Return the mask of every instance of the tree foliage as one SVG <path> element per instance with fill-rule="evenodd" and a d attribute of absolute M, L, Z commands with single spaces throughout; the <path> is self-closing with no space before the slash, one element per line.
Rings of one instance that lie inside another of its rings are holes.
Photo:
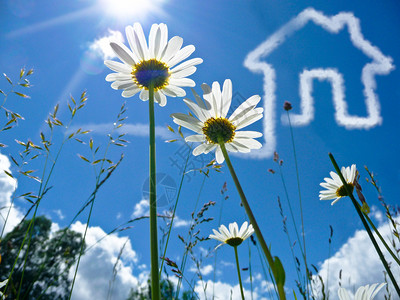
<path fill-rule="evenodd" d="M 14 265 L 14 269 L 6 293 L 6 299 L 16 299 L 19 293 L 19 299 L 41 299 L 45 300 L 56 299 L 68 299 L 70 281 L 68 278 L 68 272 L 79 252 L 82 239 L 82 235 L 67 228 L 59 230 L 54 233 L 51 231 L 52 221 L 41 215 L 35 219 L 30 228 L 31 220 L 25 220 L 5 236 L 0 245 L 1 256 L 2 260 L 0 266 L 0 279 L 3 280 L 8 278 Z M 24 239 L 26 239 L 24 245 L 17 261 L 15 261 Z M 26 234 L 29 230 L 30 234 Z"/>

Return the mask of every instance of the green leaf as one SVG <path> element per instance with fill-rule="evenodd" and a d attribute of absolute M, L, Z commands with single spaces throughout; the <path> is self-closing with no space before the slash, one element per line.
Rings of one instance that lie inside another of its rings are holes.
<path fill-rule="evenodd" d="M 25 73 L 25 68 L 21 68 L 20 73 L 20 80 L 22 78 Z"/>
<path fill-rule="evenodd" d="M 33 74 L 34 71 L 35 70 L 31 69 L 27 72 L 26 76 L 28 76 L 32 74 Z"/>
<path fill-rule="evenodd" d="M 12 174 L 6 170 L 3 170 L 9 177 L 14 178 Z"/>
<path fill-rule="evenodd" d="M 90 161 L 85 157 L 79 154 L 77 154 L 81 159 L 85 161 L 90 163 Z"/>
<path fill-rule="evenodd" d="M 284 286 L 285 280 L 285 272 L 282 264 L 280 260 L 276 255 L 274 258 L 274 268 L 277 276 L 276 277 L 276 284 L 279 286 Z"/>
<path fill-rule="evenodd" d="M 17 92 L 14 91 L 15 94 L 24 98 L 30 98 L 30 96 L 28 96 L 28 95 Z"/>
<path fill-rule="evenodd" d="M 168 130 L 169 130 L 174 133 L 175 133 L 174 129 L 170 126 L 169 125 L 167 126 Z"/>
<path fill-rule="evenodd" d="M 7 80 L 12 86 L 13 84 L 10 78 L 4 73 L 3 74 Z"/>

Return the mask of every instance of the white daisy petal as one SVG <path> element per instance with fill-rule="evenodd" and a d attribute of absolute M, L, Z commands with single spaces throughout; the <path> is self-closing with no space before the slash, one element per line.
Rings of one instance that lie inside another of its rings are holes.
<path fill-rule="evenodd" d="M 237 115 L 240 114 L 244 114 L 241 112 L 245 111 L 248 112 L 258 104 L 261 99 L 259 95 L 253 95 L 240 105 L 239 106 L 232 114 L 229 119 L 230 121 L 234 121 L 235 120 Z"/>
<path fill-rule="evenodd" d="M 205 140 L 205 136 L 202 134 L 198 134 L 196 135 L 192 135 L 185 138 L 185 141 L 188 142 L 204 142 Z"/>
<path fill-rule="evenodd" d="M 126 89 L 133 86 L 137 86 L 136 85 L 133 81 L 129 79 L 129 80 L 120 81 L 116 81 L 111 84 L 111 87 L 114 89 Z"/>
<path fill-rule="evenodd" d="M 232 93 L 232 83 L 230 79 L 226 79 L 224 82 L 222 93 L 221 106 L 221 111 L 220 113 L 221 117 L 225 118 L 228 112 L 231 105 Z"/>
<path fill-rule="evenodd" d="M 238 130 L 252 124 L 253 123 L 261 119 L 264 116 L 260 113 L 259 113 L 258 109 L 259 108 L 255 109 L 250 113 L 239 120 L 234 122 L 232 122 L 236 127 L 237 131 Z M 260 112 L 262 110 L 261 108 Z"/>
<path fill-rule="evenodd" d="M 175 123 L 182 126 L 187 128 L 198 133 L 202 133 L 202 125 L 200 121 L 199 121 L 195 118 L 189 115 L 184 114 L 180 113 L 175 113 L 171 115 L 173 118 L 174 123 Z"/>
<path fill-rule="evenodd" d="M 161 30 L 160 26 L 157 24 L 153 24 L 150 31 L 149 38 L 149 52 L 151 57 L 157 57 L 158 54 L 160 50 Z"/>
<path fill-rule="evenodd" d="M 171 79 L 180 78 L 192 75 L 197 69 L 197 68 L 193 66 L 181 70 L 171 74 Z"/>
<path fill-rule="evenodd" d="M 138 57 L 136 49 L 136 44 L 134 38 L 134 30 L 132 26 L 127 26 L 125 29 L 125 31 L 129 46 L 130 46 L 132 58 L 138 63 L 141 59 Z"/>
<path fill-rule="evenodd" d="M 188 60 L 182 63 L 175 67 L 176 68 L 171 69 L 171 73 L 177 72 L 187 68 L 190 67 L 197 65 L 202 63 L 204 61 L 200 58 L 195 58 Z"/>
<path fill-rule="evenodd" d="M 223 163 L 225 159 L 224 157 L 221 149 L 219 145 L 218 147 L 217 145 L 215 155 L 217 163 L 220 164 L 222 164 Z"/>
<path fill-rule="evenodd" d="M 116 72 L 124 73 L 129 74 L 132 72 L 132 68 L 129 66 L 125 64 L 122 64 L 122 63 L 109 60 L 104 61 L 104 63 L 107 67 Z"/>
<path fill-rule="evenodd" d="M 154 93 L 155 99 L 155 100 L 161 107 L 165 106 L 167 102 L 166 97 L 161 91 L 158 91 Z"/>
<path fill-rule="evenodd" d="M 230 143 L 237 148 L 239 152 L 246 153 L 250 152 L 250 149 L 244 145 L 240 143 L 235 140 L 234 140 Z"/>
<path fill-rule="evenodd" d="M 198 119 L 203 122 L 209 117 L 205 114 L 204 109 L 203 109 L 190 100 L 185 98 L 183 100 L 185 103 Z"/>
<path fill-rule="evenodd" d="M 111 73 L 106 76 L 105 80 L 109 82 L 115 81 L 128 80 L 128 79 L 132 80 L 132 76 L 130 74 L 116 73 Z"/>
<path fill-rule="evenodd" d="M 132 53 L 124 44 L 115 42 L 111 42 L 110 45 L 113 50 L 120 60 L 127 64 L 128 65 L 133 66 L 135 65 L 135 61 L 133 57 Z"/>
<path fill-rule="evenodd" d="M 259 132 L 253 131 L 238 131 L 235 133 L 235 137 L 239 138 L 257 138 L 262 137 L 263 134 Z"/>
<path fill-rule="evenodd" d="M 150 57 L 149 53 L 145 36 L 142 28 L 140 24 L 141 23 L 135 23 L 133 27 L 134 31 L 134 36 L 135 42 L 137 49 L 139 58 L 143 59 L 144 60 L 148 60 Z"/>
<path fill-rule="evenodd" d="M 162 61 L 167 62 L 173 57 L 175 56 L 180 49 L 183 43 L 183 39 L 182 38 L 178 36 L 174 36 L 168 43 L 161 58 Z"/>
<path fill-rule="evenodd" d="M 165 94 L 174 97 L 182 97 L 186 95 L 186 93 L 183 89 L 176 86 L 169 84 L 171 85 L 166 86 L 163 90 Z"/>
<path fill-rule="evenodd" d="M 212 85 L 212 103 L 214 107 L 214 111 L 216 112 L 216 117 L 220 117 L 221 116 L 222 104 L 222 95 L 220 85 L 216 80 Z"/>
<path fill-rule="evenodd" d="M 139 98 L 143 101 L 147 101 L 149 98 L 149 91 L 147 90 L 142 90 L 139 96 Z"/>
<path fill-rule="evenodd" d="M 139 87 L 135 86 L 134 87 L 127 89 L 122 92 L 122 97 L 127 98 L 131 97 L 138 93 L 141 89 Z"/>
<path fill-rule="evenodd" d="M 205 149 L 204 154 L 207 154 L 217 148 L 217 145 L 213 144 L 207 144 L 207 148 Z"/>
<path fill-rule="evenodd" d="M 173 57 L 167 62 L 166 62 L 169 67 L 171 68 L 188 57 L 195 51 L 195 47 L 193 45 L 189 45 L 179 50 L 174 57 Z"/>
<path fill-rule="evenodd" d="M 253 139 L 241 138 L 236 138 L 235 141 L 242 144 L 250 149 L 260 149 L 262 146 L 263 145 L 259 142 Z"/>
<path fill-rule="evenodd" d="M 195 82 L 191 79 L 187 78 L 171 78 L 170 80 L 170 84 L 182 87 L 193 87 L 195 86 Z"/>

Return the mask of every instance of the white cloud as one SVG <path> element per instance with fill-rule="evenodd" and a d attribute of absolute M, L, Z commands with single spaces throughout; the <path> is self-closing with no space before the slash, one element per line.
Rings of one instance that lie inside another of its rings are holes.
<path fill-rule="evenodd" d="M 118 42 L 123 43 L 124 41 L 123 35 L 120 31 L 116 31 L 109 29 L 108 30 L 108 34 L 100 38 L 93 41 L 89 46 L 89 50 L 92 51 L 98 55 L 104 60 L 112 59 L 116 57 L 115 53 L 114 52 L 110 46 L 110 42 Z"/>
<path fill-rule="evenodd" d="M 209 265 L 202 266 L 200 269 L 200 272 L 202 276 L 206 276 L 210 274 L 213 270 L 213 266 L 209 264 Z M 193 265 L 190 269 L 190 271 L 195 273 L 198 272 L 197 268 L 194 266 Z"/>
<path fill-rule="evenodd" d="M 142 199 L 140 202 L 135 204 L 134 210 L 131 216 L 131 218 L 136 218 L 144 216 L 149 215 L 149 200 L 145 199 Z"/>
<path fill-rule="evenodd" d="M 115 134 L 124 134 L 139 137 L 148 137 L 149 133 L 149 128 L 148 124 L 143 124 L 139 123 L 133 124 L 126 123 L 125 125 L 115 130 Z M 87 124 L 72 126 L 67 133 L 72 133 L 80 128 L 84 128 L 86 130 L 90 130 L 96 134 L 102 134 L 102 135 L 110 133 L 112 130 L 114 125 L 111 123 L 105 123 L 101 124 Z M 155 131 L 156 137 L 164 140 L 168 140 L 173 138 L 173 134 L 165 127 L 161 126 L 156 126 Z"/>
<path fill-rule="evenodd" d="M 191 223 L 189 220 L 186 220 L 182 219 L 176 215 L 175 216 L 173 223 L 173 226 L 174 228 L 185 227 L 189 226 Z"/>
<path fill-rule="evenodd" d="M 247 55 L 244 62 L 245 67 L 256 73 L 264 74 L 264 95 L 263 99 L 264 105 L 264 117 L 263 121 L 265 142 L 262 149 L 251 153 L 255 157 L 271 157 L 276 147 L 275 127 L 276 123 L 276 72 L 272 65 L 262 60 L 268 56 L 291 36 L 311 22 L 322 27 L 330 33 L 335 34 L 347 27 L 350 39 L 354 46 L 362 51 L 372 62 L 366 64 L 361 71 L 361 80 L 364 85 L 364 93 L 367 116 L 363 117 L 348 114 L 347 104 L 344 98 L 344 85 L 342 76 L 338 71 L 331 69 L 316 69 L 304 71 L 300 76 L 301 114 L 291 114 L 291 118 L 295 119 L 294 125 L 308 125 L 314 117 L 312 90 L 313 79 L 327 80 L 331 83 L 332 87 L 335 110 L 335 118 L 338 124 L 349 129 L 368 129 L 381 124 L 380 105 L 378 97 L 375 93 L 376 86 L 375 75 L 388 75 L 394 68 L 391 58 L 383 55 L 379 49 L 364 38 L 361 31 L 360 22 L 352 13 L 342 12 L 329 18 L 322 13 L 311 8 L 307 8 L 283 26 Z"/>
<path fill-rule="evenodd" d="M 0 154 L 0 232 L 5 227 L 4 234 L 9 232 L 23 219 L 23 215 L 13 204 L 11 207 L 12 200 L 12 196 L 17 187 L 17 181 L 6 174 L 4 171 L 11 173 L 10 168 L 11 164 L 7 156 Z M 7 218 L 7 224 L 4 223 Z"/>
<path fill-rule="evenodd" d="M 144 271 L 141 276 L 136 277 L 132 274 L 134 268 L 138 262 L 137 254 L 132 248 L 130 241 L 128 237 L 119 237 L 113 233 L 102 240 L 89 250 L 82 256 L 75 283 L 72 298 L 81 300 L 92 299 L 106 299 L 107 297 L 110 282 L 113 276 L 113 269 L 121 249 L 125 245 L 121 258 L 118 265 L 118 272 L 113 283 L 113 289 L 112 299 L 126 299 L 131 288 L 140 285 L 146 285 L 148 271 Z M 88 248 L 107 234 L 99 227 L 89 227 L 87 232 L 86 241 Z M 71 227 L 72 230 L 82 233 L 84 232 L 86 225 L 76 221 Z M 70 277 L 72 278 L 75 268 L 70 269 Z"/>
<path fill-rule="evenodd" d="M 363 285 L 384 282 L 384 268 L 365 230 L 358 230 L 332 257 L 324 261 L 321 265 L 319 275 L 321 275 L 326 285 L 328 280 L 330 299 L 337 299 L 337 292 L 339 285 L 339 273 L 341 272 L 342 276 L 341 283 L 343 287 L 349 290 L 357 289 L 358 287 Z M 389 264 L 392 263 L 392 271 L 395 278 L 400 278 L 400 269 L 384 248 L 384 246 L 379 242 L 381 248 Z M 385 237 L 388 244 L 391 245 L 391 241 L 388 241 L 387 237 L 391 236 L 391 228 L 387 223 L 378 227 L 378 229 L 382 236 Z M 392 295 L 396 294 L 390 283 L 390 286 L 393 292 Z M 329 280 L 326 279 L 329 270 Z M 396 219 L 399 223 L 400 218 Z M 375 239 L 379 240 L 376 235 Z"/>
<path fill-rule="evenodd" d="M 195 291 L 201 300 L 208 299 L 224 299 L 241 300 L 240 288 L 239 284 L 233 286 L 233 285 L 219 281 L 214 283 L 213 281 L 209 280 L 202 283 L 202 282 L 198 281 L 195 287 Z M 268 299 L 260 294 L 259 288 L 255 288 L 253 291 L 253 299 L 266 300 Z M 244 288 L 244 295 L 246 299 L 251 299 L 251 291 Z"/>
<path fill-rule="evenodd" d="M 60 209 L 56 209 L 58 210 L 53 210 L 53 211 L 57 216 L 60 220 L 63 220 L 65 217 Z"/>

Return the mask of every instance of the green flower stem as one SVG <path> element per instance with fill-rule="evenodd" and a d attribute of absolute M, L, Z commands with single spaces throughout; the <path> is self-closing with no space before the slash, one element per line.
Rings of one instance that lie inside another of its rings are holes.
<path fill-rule="evenodd" d="M 240 287 L 240 289 L 242 300 L 245 300 L 243 289 L 240 270 L 239 263 L 239 261 L 237 249 L 237 246 L 234 246 L 235 256 L 237 268 L 238 276 Z"/>
<path fill-rule="evenodd" d="M 335 169 L 343 184 L 345 188 L 347 193 L 352 201 L 355 208 L 369 236 L 369 237 L 373 244 L 385 268 L 385 269 L 389 276 L 395 288 L 398 295 L 400 296 L 400 289 L 381 251 L 362 213 L 357 202 L 352 193 L 352 192 L 343 176 L 340 169 L 333 156 L 330 152 L 329 156 Z"/>
<path fill-rule="evenodd" d="M 275 262 L 264 239 L 260 229 L 245 196 L 239 181 L 237 177 L 229 157 L 223 141 L 221 140 L 219 143 L 226 162 L 230 171 L 233 180 L 236 186 L 241 199 L 243 205 L 256 234 L 258 240 L 267 259 L 269 265 L 271 269 L 277 285 L 279 297 L 282 300 L 286 299 L 284 288 L 284 274 L 283 270 L 278 270 L 276 266 Z"/>
<path fill-rule="evenodd" d="M 157 218 L 156 188 L 156 160 L 155 129 L 154 106 L 154 84 L 150 84 L 149 89 L 149 134 L 150 144 L 149 142 L 150 178 L 149 182 L 150 184 L 149 188 L 150 196 L 149 194 L 150 226 L 150 233 L 151 267 L 151 295 L 153 300 L 157 300 L 161 299 L 159 279 L 158 255 Z"/>

